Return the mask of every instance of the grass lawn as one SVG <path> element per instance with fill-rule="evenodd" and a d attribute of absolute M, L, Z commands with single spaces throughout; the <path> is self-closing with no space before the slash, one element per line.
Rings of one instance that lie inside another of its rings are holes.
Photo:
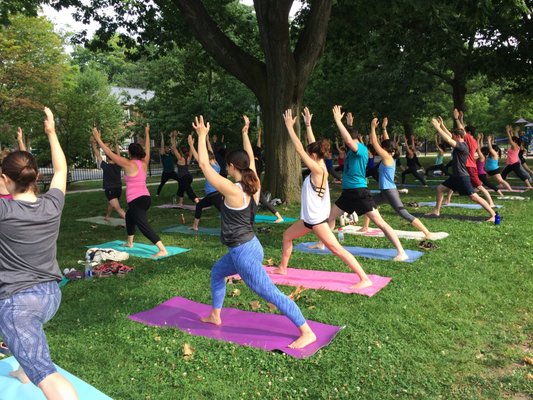
<path fill-rule="evenodd" d="M 210 303 L 209 273 L 212 265 L 226 251 L 217 237 L 173 234 L 162 234 L 164 244 L 192 248 L 190 252 L 159 261 L 131 258 L 126 262 L 136 270 L 123 279 L 114 277 L 69 283 L 63 290 L 62 306 L 46 329 L 54 362 L 116 399 L 341 399 L 490 399 L 505 398 L 526 399 L 533 395 L 533 368 L 522 360 L 524 356 L 533 356 L 533 256 L 533 201 L 495 201 L 503 205 L 501 226 L 448 219 L 423 219 L 431 231 L 447 231 L 450 235 L 415 263 L 397 263 L 360 258 L 360 262 L 368 273 L 392 277 L 391 283 L 373 298 L 314 290 L 304 291 L 298 303 L 307 319 L 345 326 L 331 344 L 306 360 L 298 360 L 284 355 L 188 335 L 176 329 L 150 327 L 128 320 L 127 315 L 151 308 L 174 296 L 180 296 L 204 303 Z M 74 219 L 104 214 L 106 204 L 103 192 L 68 194 L 58 244 L 59 267 L 80 267 L 76 262 L 83 257 L 85 245 L 126 238 L 125 229 L 78 222 Z M 294 252 L 290 266 L 310 269 L 349 271 L 337 258 Z M 149 213 L 151 222 L 156 229 L 180 223 L 182 212 L 188 224 L 192 221 L 193 212 L 152 208 Z M 265 257 L 280 261 L 283 225 L 270 225 L 272 233 L 257 235 L 265 248 Z M 258 299 L 244 284 L 239 284 L 240 297 L 227 297 L 225 306 L 249 310 L 248 302 Z M 368 247 L 392 247 L 386 239 L 346 235 L 346 244 Z M 434 189 L 420 188 L 403 195 L 404 202 L 434 200 Z M 382 215 L 396 229 L 412 229 L 387 206 L 382 206 Z M 169 203 L 177 184 L 169 181 L 160 198 L 153 197 L 153 204 Z M 219 226 L 218 211 L 211 209 L 204 212 L 203 226 Z M 443 209 L 443 213 L 485 216 L 483 210 Z M 283 215 L 299 217 L 299 204 L 280 209 Z M 194 349 L 193 360 L 184 360 L 183 347 L 186 342 Z M 406 249 L 417 249 L 417 241 L 401 240 Z M 281 286 L 281 290 L 289 294 L 293 288 Z M 260 312 L 269 312 L 263 300 Z M 454 197 L 454 201 L 469 202 L 466 198 Z M 333 201 L 340 192 L 337 187 L 332 194 Z M 137 241 L 148 243 L 138 232 Z M 315 240 L 309 235 L 300 241 Z M 153 196 L 157 186 L 150 186 Z"/>

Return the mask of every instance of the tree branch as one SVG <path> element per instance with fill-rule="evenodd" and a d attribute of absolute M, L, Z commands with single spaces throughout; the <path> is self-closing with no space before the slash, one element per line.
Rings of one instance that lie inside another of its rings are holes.
<path fill-rule="evenodd" d="M 422 71 L 439 78 L 448 84 L 452 85 L 454 79 L 445 74 L 435 70 L 434 69 L 422 64 L 419 64 L 418 67 Z"/>

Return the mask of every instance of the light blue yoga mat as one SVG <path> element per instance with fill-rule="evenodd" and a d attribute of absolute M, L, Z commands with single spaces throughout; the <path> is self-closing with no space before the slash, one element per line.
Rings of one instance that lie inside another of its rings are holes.
<path fill-rule="evenodd" d="M 257 214 L 255 217 L 255 222 L 258 223 L 273 223 L 277 218 L 276 216 L 272 215 L 267 215 Z M 295 218 L 287 217 L 283 217 L 284 221 L 280 223 L 288 223 L 297 221 L 297 219 Z"/>
<path fill-rule="evenodd" d="M 199 230 L 197 231 L 190 229 L 190 226 L 180 225 L 175 225 L 162 229 L 162 232 L 167 233 L 180 233 L 192 235 L 202 234 L 207 235 L 220 236 L 220 228 L 206 227 L 199 227 Z"/>
<path fill-rule="evenodd" d="M 384 260 L 392 260 L 397 254 L 396 249 L 365 248 L 361 247 L 343 246 L 346 250 L 355 256 Z M 315 244 L 315 242 L 305 242 L 294 246 L 294 249 L 303 252 L 324 255 L 333 255 L 326 247 L 324 250 L 316 249 L 310 249 L 309 246 Z M 420 258 L 424 253 L 417 251 L 409 250 L 405 250 L 409 258 L 403 262 L 413 262 Z"/>
<path fill-rule="evenodd" d="M 189 249 L 171 246 L 165 246 L 168 253 L 168 255 L 163 257 L 154 258 L 150 257 L 158 251 L 158 249 L 155 245 L 151 245 L 140 243 L 135 243 L 133 248 L 123 246 L 124 242 L 125 241 L 118 240 L 99 244 L 86 246 L 84 247 L 91 248 L 110 248 L 130 254 L 132 256 L 144 258 L 157 260 L 165 258 L 189 251 L 191 250 Z"/>
<path fill-rule="evenodd" d="M 442 207 L 453 207 L 457 208 L 474 209 L 482 209 L 482 206 L 476 203 L 450 203 L 446 205 L 443 204 Z M 419 207 L 434 207 L 436 206 L 436 202 L 418 202 Z M 497 208 L 501 208 L 503 206 L 499 205 L 494 206 Z"/>
<path fill-rule="evenodd" d="M 47 400 L 40 389 L 31 383 L 23 384 L 16 378 L 9 376 L 9 373 L 17 369 L 19 365 L 14 357 L 10 357 L 0 361 L 0 400 Z M 112 400 L 112 399 L 92 386 L 61 368 L 56 365 L 58 372 L 64 376 L 75 388 L 78 394 L 80 400 Z"/>

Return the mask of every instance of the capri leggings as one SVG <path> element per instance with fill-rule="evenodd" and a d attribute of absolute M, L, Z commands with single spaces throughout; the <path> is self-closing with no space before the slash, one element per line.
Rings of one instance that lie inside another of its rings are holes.
<path fill-rule="evenodd" d="M 272 204 L 268 202 L 265 195 L 263 190 L 261 189 L 260 193 L 260 197 L 259 199 L 260 205 L 268 209 L 272 214 L 276 214 L 278 211 Z"/>
<path fill-rule="evenodd" d="M 235 274 L 239 274 L 246 284 L 258 295 L 265 300 L 273 304 L 298 327 L 304 325 L 306 321 L 297 305 L 277 288 L 271 280 L 263 267 L 262 262 L 264 256 L 263 249 L 258 239 L 255 236 L 253 239 L 239 246 L 232 248 L 228 248 L 228 253 L 218 260 L 211 272 L 211 279 L 212 301 L 213 308 L 219 309 L 222 308 L 226 292 L 226 283 L 224 278 Z"/>
<path fill-rule="evenodd" d="M 169 179 L 173 179 L 179 182 L 179 179 L 177 174 L 175 171 L 172 171 L 168 172 L 162 172 L 160 185 L 158 187 L 157 191 L 157 195 L 159 195 L 164 186 Z"/>
<path fill-rule="evenodd" d="M 202 214 L 202 210 L 207 207 L 214 206 L 220 211 L 221 204 L 222 200 L 222 195 L 217 191 L 210 193 L 201 200 L 196 204 L 195 215 L 195 219 L 200 219 Z"/>
<path fill-rule="evenodd" d="M 58 371 L 51 360 L 48 344 L 43 328 L 43 324 L 50 320 L 55 314 L 59 307 L 61 300 L 61 292 L 56 281 L 51 281 L 37 284 L 22 290 L 7 298 L 0 300 L 0 332 L 9 349 L 13 354 L 32 383 L 37 385 L 48 376 Z"/>
<path fill-rule="evenodd" d="M 151 204 L 151 196 L 141 196 L 128 203 L 128 209 L 125 217 L 127 233 L 130 237 L 135 234 L 136 225 L 138 226 L 143 235 L 149 239 L 154 244 L 160 241 L 160 237 L 155 232 L 150 225 L 147 218 L 147 211 Z"/>
<path fill-rule="evenodd" d="M 510 165 L 506 165 L 506 166 L 501 173 L 502 178 L 505 179 L 510 172 L 514 172 L 522 181 L 528 181 L 532 178 L 527 173 L 521 166 L 520 162 L 515 163 Z"/>
<path fill-rule="evenodd" d="M 384 189 L 377 194 L 372 196 L 376 205 L 376 206 L 381 204 L 386 203 L 390 204 L 396 213 L 400 215 L 403 218 L 412 223 L 416 218 L 407 211 L 402 201 L 401 201 L 399 193 L 397 189 Z"/>
<path fill-rule="evenodd" d="M 407 174 L 411 174 L 417 179 L 426 187 L 427 183 L 424 177 L 417 171 L 416 167 L 409 167 L 403 171 L 401 175 L 401 183 L 404 184 L 405 182 L 405 178 Z"/>
<path fill-rule="evenodd" d="M 183 197 L 185 192 L 186 192 L 189 198 L 194 202 L 194 201 L 197 197 L 197 196 L 191 186 L 193 179 L 192 175 L 188 174 L 178 178 L 178 185 L 177 196 L 179 197 Z"/>
<path fill-rule="evenodd" d="M 478 174 L 479 179 L 480 179 L 483 184 L 484 185 L 494 191 L 497 192 L 499 191 L 499 188 L 488 180 L 487 174 Z"/>

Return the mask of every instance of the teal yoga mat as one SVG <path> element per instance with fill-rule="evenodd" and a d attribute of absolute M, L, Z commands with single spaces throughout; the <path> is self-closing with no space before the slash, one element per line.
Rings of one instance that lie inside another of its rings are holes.
<path fill-rule="evenodd" d="M 220 228 L 206 227 L 200 227 L 198 231 L 190 229 L 190 226 L 180 225 L 175 225 L 162 229 L 162 232 L 167 233 L 180 233 L 192 235 L 203 234 L 205 235 L 220 236 Z"/>
<path fill-rule="evenodd" d="M 453 207 L 457 208 L 474 209 L 482 209 L 482 206 L 476 203 L 452 203 L 454 202 L 447 204 L 443 204 L 442 207 Z M 436 202 L 418 202 L 419 207 L 434 207 L 436 206 Z M 501 208 L 503 206 L 499 205 L 494 206 L 497 208 Z"/>
<path fill-rule="evenodd" d="M 132 256 L 143 258 L 152 259 L 154 258 L 150 257 L 158 251 L 156 245 L 151 245 L 140 243 L 135 243 L 133 248 L 123 246 L 124 242 L 125 241 L 118 240 L 100 244 L 84 246 L 90 248 L 111 248 L 119 251 L 126 252 Z M 153 260 L 157 260 L 180 254 L 191 250 L 189 249 L 171 246 L 166 246 L 166 248 L 168 255 L 163 257 L 159 257 Z"/>
<path fill-rule="evenodd" d="M 362 247 L 343 246 L 346 250 L 355 256 L 384 260 L 391 260 L 395 257 L 397 253 L 395 249 L 366 248 Z M 309 242 L 304 242 L 294 246 L 295 250 L 308 253 L 324 255 L 333 255 L 326 247 L 324 250 L 316 249 L 310 249 L 309 246 L 317 243 Z M 403 262 L 413 262 L 420 258 L 424 253 L 417 251 L 409 250 L 405 250 L 409 258 Z"/>
<path fill-rule="evenodd" d="M 16 378 L 9 376 L 10 372 L 15 370 L 20 366 L 14 357 L 10 357 L 0 361 L 0 400 L 46 400 L 40 389 L 31 383 L 23 384 Z M 57 370 L 74 386 L 78 394 L 80 400 L 112 400 L 111 398 L 89 384 L 56 365 Z"/>
<path fill-rule="evenodd" d="M 258 223 L 272 223 L 278 218 L 273 215 L 267 215 L 257 214 L 255 217 L 255 222 Z M 289 223 L 297 221 L 297 219 L 295 218 L 287 217 L 283 217 L 284 221 L 281 223 Z"/>

